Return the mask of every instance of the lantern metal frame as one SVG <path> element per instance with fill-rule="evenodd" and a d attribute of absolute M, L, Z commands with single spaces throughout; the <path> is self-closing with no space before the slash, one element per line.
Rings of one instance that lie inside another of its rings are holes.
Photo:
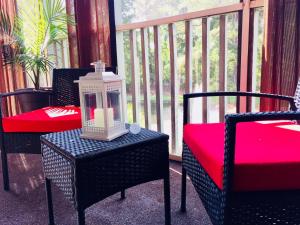
<path fill-rule="evenodd" d="M 110 141 L 127 133 L 128 131 L 125 126 L 122 97 L 124 93 L 122 84 L 123 78 L 110 72 L 96 72 L 92 73 L 88 73 L 86 76 L 80 77 L 79 84 L 79 90 L 81 110 L 82 120 L 82 131 L 81 138 L 93 139 L 97 140 Z M 103 113 L 104 126 L 102 127 L 94 125 L 96 124 L 95 114 L 93 119 L 87 120 L 86 112 L 86 105 L 85 94 L 94 94 L 96 97 L 96 106 L 102 105 Z M 118 99 L 119 121 L 115 121 L 113 117 L 113 124 L 109 124 L 109 117 L 115 115 L 109 115 L 108 110 L 108 93 L 113 91 L 118 91 L 119 93 Z M 102 98 L 101 100 L 98 98 Z"/>

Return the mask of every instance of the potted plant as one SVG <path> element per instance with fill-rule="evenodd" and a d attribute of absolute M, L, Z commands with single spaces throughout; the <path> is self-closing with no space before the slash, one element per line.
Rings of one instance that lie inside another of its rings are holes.
<path fill-rule="evenodd" d="M 40 84 L 41 76 L 47 74 L 54 65 L 53 63 L 54 55 L 48 54 L 47 50 L 49 46 L 58 41 L 67 38 L 67 25 L 69 24 L 74 25 L 74 18 L 66 13 L 64 3 L 62 0 L 29 0 L 25 1 L 20 1 L 20 5 L 18 5 L 18 15 L 11 19 L 8 14 L 0 8 L 0 36 L 2 35 L 4 42 L 2 45 L 4 66 L 9 65 L 19 65 L 23 67 L 23 69 L 27 76 L 32 82 L 34 88 L 26 89 L 26 94 L 22 94 L 18 96 L 21 105 L 24 111 L 29 111 L 36 108 L 40 108 L 48 104 L 49 100 L 49 89 L 45 88 L 41 88 Z"/>

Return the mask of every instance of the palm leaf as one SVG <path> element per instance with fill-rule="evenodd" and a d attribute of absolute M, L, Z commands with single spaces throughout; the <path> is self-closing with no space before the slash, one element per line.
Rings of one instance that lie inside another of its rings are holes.
<path fill-rule="evenodd" d="M 67 38 L 67 24 L 74 25 L 74 17 L 66 14 L 65 9 L 64 1 L 60 0 L 18 0 L 18 15 L 13 20 L 2 10 L 0 10 L 0 35 L 7 37 L 6 40 L 9 40 L 9 44 L 13 46 L 11 56 L 6 59 L 5 64 L 21 64 L 25 68 L 28 75 L 35 85 L 37 87 L 39 83 L 39 79 L 40 73 L 47 73 L 54 65 L 52 61 L 52 57 L 47 55 L 47 48 L 52 44 L 60 40 Z"/>

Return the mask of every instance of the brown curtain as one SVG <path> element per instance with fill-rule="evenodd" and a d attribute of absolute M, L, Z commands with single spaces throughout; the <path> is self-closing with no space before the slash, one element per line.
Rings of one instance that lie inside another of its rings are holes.
<path fill-rule="evenodd" d="M 26 78 L 21 67 L 19 66 L 14 66 L 8 65 L 4 66 L 3 60 L 5 56 L 5 55 L 9 54 L 10 47 L 9 49 L 5 43 L 5 37 L 0 35 L 0 93 L 3 93 L 15 91 L 16 89 L 23 88 L 26 86 Z M 0 8 L 5 10 L 12 20 L 13 21 L 14 16 L 16 13 L 16 4 L 15 0 L 9 0 L 11 1 L 4 0 L 0 0 Z M 7 101 L 3 104 L 7 104 L 7 107 L 8 111 L 6 112 L 8 115 L 12 115 L 16 112 L 15 101 L 13 98 L 9 98 L 11 99 L 7 99 Z"/>
<path fill-rule="evenodd" d="M 265 8 L 266 12 L 265 25 L 265 40 L 263 48 L 263 58 L 262 69 L 261 88 L 261 92 L 280 94 L 293 96 L 300 73 L 300 65 L 299 61 L 300 57 L 299 35 L 300 27 L 300 20 L 299 16 L 300 2 L 299 0 L 268 0 Z M 283 102 L 265 99 L 263 99 L 261 103 L 261 111 L 286 110 L 287 108 L 287 104 Z"/>
<path fill-rule="evenodd" d="M 90 63 L 100 59 L 106 63 L 109 67 L 111 64 L 110 33 L 109 14 L 108 4 L 108 0 L 66 0 L 66 7 L 69 14 L 75 15 L 76 27 L 68 26 L 69 33 L 69 37 L 70 57 L 71 67 L 90 67 Z"/>

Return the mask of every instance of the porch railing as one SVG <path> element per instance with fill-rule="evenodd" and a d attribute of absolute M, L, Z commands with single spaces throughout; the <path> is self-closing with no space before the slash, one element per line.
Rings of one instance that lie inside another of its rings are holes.
<path fill-rule="evenodd" d="M 226 19 L 228 14 L 233 13 L 238 13 L 239 22 L 238 27 L 238 49 L 237 90 L 244 91 L 249 91 L 255 84 L 255 79 L 252 75 L 256 65 L 257 61 L 253 56 L 257 48 L 257 30 L 255 23 L 257 23 L 257 19 L 253 12 L 255 8 L 264 6 L 264 0 L 244 0 L 243 2 L 222 7 L 198 11 L 175 16 L 136 23 L 116 25 L 117 35 L 118 65 L 118 70 L 120 74 L 125 74 L 124 45 L 123 32 L 129 32 L 129 42 L 131 77 L 131 86 L 133 113 L 133 122 L 139 122 L 140 120 L 140 77 L 142 78 L 143 83 L 142 88 L 144 97 L 143 101 L 144 113 L 145 127 L 149 129 L 151 122 L 151 99 L 150 84 L 149 61 L 149 51 L 148 28 L 153 28 L 154 53 L 155 83 L 156 114 L 157 120 L 157 130 L 164 132 L 164 119 L 170 116 L 171 120 L 171 141 L 172 155 L 178 155 L 180 146 L 179 131 L 178 99 L 179 87 L 177 69 L 177 57 L 176 34 L 175 23 L 184 21 L 185 31 L 185 93 L 190 93 L 192 90 L 192 51 L 193 47 L 192 38 L 192 20 L 201 19 L 202 31 L 202 91 L 208 91 L 209 68 L 210 60 L 208 56 L 209 52 L 209 19 L 214 16 L 219 16 L 219 72 L 218 91 L 225 91 L 226 77 Z M 170 115 L 165 115 L 163 111 L 163 77 L 161 51 L 160 26 L 168 25 L 170 68 L 170 85 L 171 111 Z M 138 66 L 137 45 L 137 31 L 140 31 L 141 55 L 141 63 L 142 67 L 140 75 Z M 226 104 L 224 97 L 220 97 L 219 102 L 219 120 L 223 121 L 225 112 Z M 202 100 L 202 122 L 208 122 L 208 103 L 206 99 Z M 237 102 L 237 111 L 243 112 L 247 110 L 247 100 L 241 97 Z M 118 17 L 121 15 L 120 8 L 116 7 L 115 11 L 117 24 L 118 24 Z M 127 100 L 125 94 L 124 102 L 126 106 Z"/>

